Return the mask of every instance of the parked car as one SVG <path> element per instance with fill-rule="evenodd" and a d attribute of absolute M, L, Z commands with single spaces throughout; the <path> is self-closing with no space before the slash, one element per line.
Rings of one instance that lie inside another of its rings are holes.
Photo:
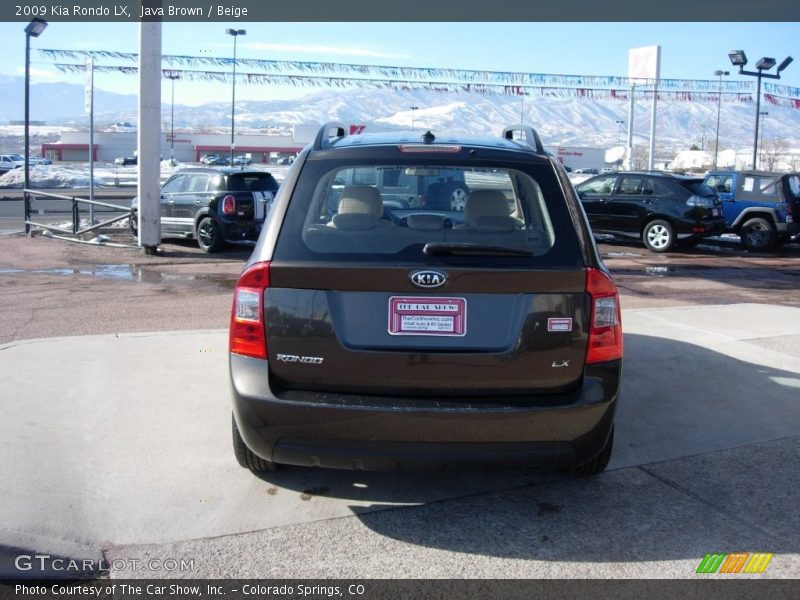
<path fill-rule="evenodd" d="M 52 161 L 45 157 L 41 157 L 29 156 L 29 165 L 34 166 L 51 165 Z M 17 153 L 9 155 L 13 158 L 23 163 L 24 167 L 24 155 Z"/>
<path fill-rule="evenodd" d="M 725 225 L 720 201 L 716 194 L 698 178 L 663 172 L 627 172 L 596 176 L 575 186 L 594 232 L 641 240 L 647 248 L 655 252 L 665 252 L 678 245 L 693 246 L 705 237 L 723 233 Z"/>
<path fill-rule="evenodd" d="M 20 157 L 21 160 L 16 159 L 14 155 L 8 154 L 2 154 L 0 157 L 0 173 L 5 173 L 11 170 L 24 167 L 24 158 Z"/>
<path fill-rule="evenodd" d="M 252 164 L 252 159 L 243 155 L 239 155 L 233 158 L 233 164 L 237 166 L 248 166 Z"/>
<path fill-rule="evenodd" d="M 219 158 L 219 154 L 204 154 L 204 155 L 200 157 L 200 162 L 203 164 L 209 164 L 209 161 L 215 160 Z"/>
<path fill-rule="evenodd" d="M 205 162 L 206 165 L 211 166 L 230 166 L 230 157 L 227 155 L 223 156 L 219 156 L 209 157 Z"/>
<path fill-rule="evenodd" d="M 748 249 L 754 251 L 768 250 L 800 233 L 800 173 L 776 173 L 752 171 L 716 170 L 708 173 L 705 178 L 705 183 L 715 191 L 721 199 L 727 230 L 740 236 L 742 244 Z"/>
<path fill-rule="evenodd" d="M 574 171 L 575 174 L 594 175 L 600 174 L 599 173 L 598 169 L 594 168 L 581 168 Z"/>
<path fill-rule="evenodd" d="M 617 169 L 613 167 L 603 167 L 600 172 L 600 174 L 604 174 L 613 173 L 617 172 Z"/>
<path fill-rule="evenodd" d="M 373 185 L 377 187 L 385 204 L 390 204 L 396 208 L 424 207 L 437 210 L 463 212 L 470 189 L 465 180 L 465 171 L 458 169 L 425 166 L 427 167 L 386 168 L 377 170 L 370 167 L 339 172 L 333 186 L 334 193 L 329 200 L 332 212 L 336 211 L 338 203 L 337 193 L 349 185 Z"/>
<path fill-rule="evenodd" d="M 195 167 L 180 170 L 169 178 L 161 188 L 161 239 L 174 237 L 196 239 L 199 246 L 206 252 L 215 252 L 222 249 L 226 241 L 253 240 L 257 238 L 279 186 L 271 174 L 263 171 Z M 132 204 L 133 213 L 130 221 L 132 233 L 138 236 L 137 224 L 138 198 L 134 198 Z"/>
<path fill-rule="evenodd" d="M 402 133 L 345 135 L 344 125 L 328 124 L 296 159 L 297 164 L 277 195 L 270 220 L 235 287 L 229 338 L 229 360 L 233 406 L 233 446 L 239 464 L 254 471 L 272 470 L 276 463 L 367 470 L 484 462 L 561 467 L 585 476 L 603 471 L 612 452 L 615 408 L 621 377 L 622 336 L 618 292 L 598 253 L 577 197 L 560 162 L 544 150 L 538 135 L 529 127 L 508 127 L 500 138 L 448 138 L 440 143 L 430 131 L 414 140 Z M 382 172 L 429 178 L 456 171 L 473 182 L 463 211 L 443 211 L 425 206 L 401 208 L 376 185 Z M 338 196 L 336 212 L 329 214 L 330 197 Z"/>
<path fill-rule="evenodd" d="M 134 155 L 135 156 L 119 157 L 115 158 L 114 163 L 120 166 L 138 165 L 138 157 Z"/>

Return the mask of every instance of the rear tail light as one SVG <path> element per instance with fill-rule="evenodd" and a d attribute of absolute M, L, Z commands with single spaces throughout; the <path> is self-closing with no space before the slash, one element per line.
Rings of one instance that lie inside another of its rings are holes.
<path fill-rule="evenodd" d="M 234 196 L 230 195 L 226 195 L 222 201 L 222 213 L 228 215 L 235 214 L 236 210 L 236 204 Z"/>
<path fill-rule="evenodd" d="M 269 287 L 270 279 L 269 274 L 270 262 L 258 262 L 247 268 L 240 277 L 235 287 L 230 324 L 229 349 L 231 353 L 262 359 L 267 359 L 266 333 L 264 319 L 263 300 L 264 291 Z"/>
<path fill-rule="evenodd" d="M 794 221 L 793 213 L 792 202 L 788 202 L 787 204 L 786 213 L 786 222 L 789 223 L 793 223 Z"/>
<path fill-rule="evenodd" d="M 713 208 L 715 204 L 715 197 L 706 197 L 702 196 L 692 195 L 687 200 L 686 204 L 689 206 L 701 208 Z"/>
<path fill-rule="evenodd" d="M 621 359 L 623 354 L 623 341 L 618 290 L 611 279 L 604 271 L 590 267 L 587 271 L 586 291 L 590 294 L 592 300 L 587 357 L 586 364 L 603 362 Z"/>

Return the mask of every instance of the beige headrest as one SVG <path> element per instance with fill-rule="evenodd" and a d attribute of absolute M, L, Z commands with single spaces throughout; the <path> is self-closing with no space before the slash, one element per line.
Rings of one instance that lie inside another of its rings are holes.
<path fill-rule="evenodd" d="M 507 217 L 510 213 L 509 204 L 504 193 L 502 191 L 494 189 L 480 189 L 471 191 L 467 199 L 465 209 L 465 215 L 467 222 L 471 223 L 476 219 L 480 217 Z"/>
<path fill-rule="evenodd" d="M 370 215 L 377 218 L 383 216 L 383 203 L 379 192 L 375 187 L 364 185 L 355 185 L 345 187 L 341 194 L 338 206 L 338 214 L 355 214 Z"/>

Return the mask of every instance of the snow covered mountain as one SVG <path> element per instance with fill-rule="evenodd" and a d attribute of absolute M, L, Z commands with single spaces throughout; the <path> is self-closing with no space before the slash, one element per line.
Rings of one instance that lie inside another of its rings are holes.
<path fill-rule="evenodd" d="M 572 145 L 607 148 L 615 146 L 626 136 L 628 102 L 612 100 L 522 98 L 511 96 L 444 93 L 432 91 L 409 91 L 353 89 L 316 91 L 298 99 L 274 101 L 242 101 L 237 103 L 236 122 L 239 130 L 284 130 L 293 125 L 337 121 L 368 124 L 381 129 L 410 129 L 413 120 L 416 129 L 498 135 L 502 127 L 522 121 L 535 127 L 546 145 Z M 713 145 L 718 107 L 712 103 L 663 102 L 658 107 L 657 138 L 659 146 L 670 151 Z M 49 83 L 32 85 L 32 118 L 55 123 L 85 125 L 82 85 Z M 721 106 L 720 145 L 724 148 L 746 148 L 752 145 L 755 106 L 749 105 L 726 105 Z M 175 105 L 175 128 L 228 131 L 230 104 L 224 101 L 196 106 Z M 779 139 L 787 147 L 800 148 L 800 110 L 762 105 L 769 114 L 763 121 L 763 142 Z M 116 122 L 136 122 L 136 96 L 102 92 L 96 98 L 96 122 L 99 127 Z M 0 119 L 19 119 L 22 107 L 21 97 L 15 99 L 20 89 L 18 76 L 0 79 Z M 645 143 L 649 135 L 650 104 L 641 100 L 636 104 L 634 121 L 636 144 Z M 168 121 L 170 106 L 166 103 L 163 107 L 164 122 Z M 621 133 L 618 120 L 625 121 Z"/>

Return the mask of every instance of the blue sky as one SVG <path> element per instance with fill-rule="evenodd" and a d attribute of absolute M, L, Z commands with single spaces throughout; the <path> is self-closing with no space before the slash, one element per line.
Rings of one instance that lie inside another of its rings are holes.
<path fill-rule="evenodd" d="M 800 23 L 345 23 L 164 23 L 162 35 L 162 53 L 231 57 L 233 39 L 225 34 L 226 27 L 247 28 L 247 35 L 239 40 L 237 54 L 243 58 L 341 62 L 386 65 L 594 75 L 626 75 L 629 47 L 662 45 L 662 78 L 712 79 L 714 69 L 730 69 L 733 79 L 753 79 L 736 75 L 726 56 L 730 49 L 745 49 L 751 65 L 761 56 L 771 56 L 779 60 L 794 53 L 796 61 L 783 74 L 781 83 L 800 88 Z M 33 47 L 68 49 L 138 51 L 138 23 L 52 23 L 40 38 L 33 40 Z M 0 27 L 4 59 L 0 64 L 0 75 L 22 75 L 24 63 L 24 24 L 3 22 Z M 176 103 L 193 104 L 228 97 L 228 86 L 221 83 L 181 82 L 176 85 Z M 308 93 L 309 89 L 237 85 L 238 99 L 268 99 L 287 98 Z M 81 75 L 63 75 L 33 52 L 32 81 L 84 81 Z M 94 82 L 99 89 L 136 94 L 137 78 L 98 73 Z M 165 102 L 170 88 L 162 85 Z"/>

